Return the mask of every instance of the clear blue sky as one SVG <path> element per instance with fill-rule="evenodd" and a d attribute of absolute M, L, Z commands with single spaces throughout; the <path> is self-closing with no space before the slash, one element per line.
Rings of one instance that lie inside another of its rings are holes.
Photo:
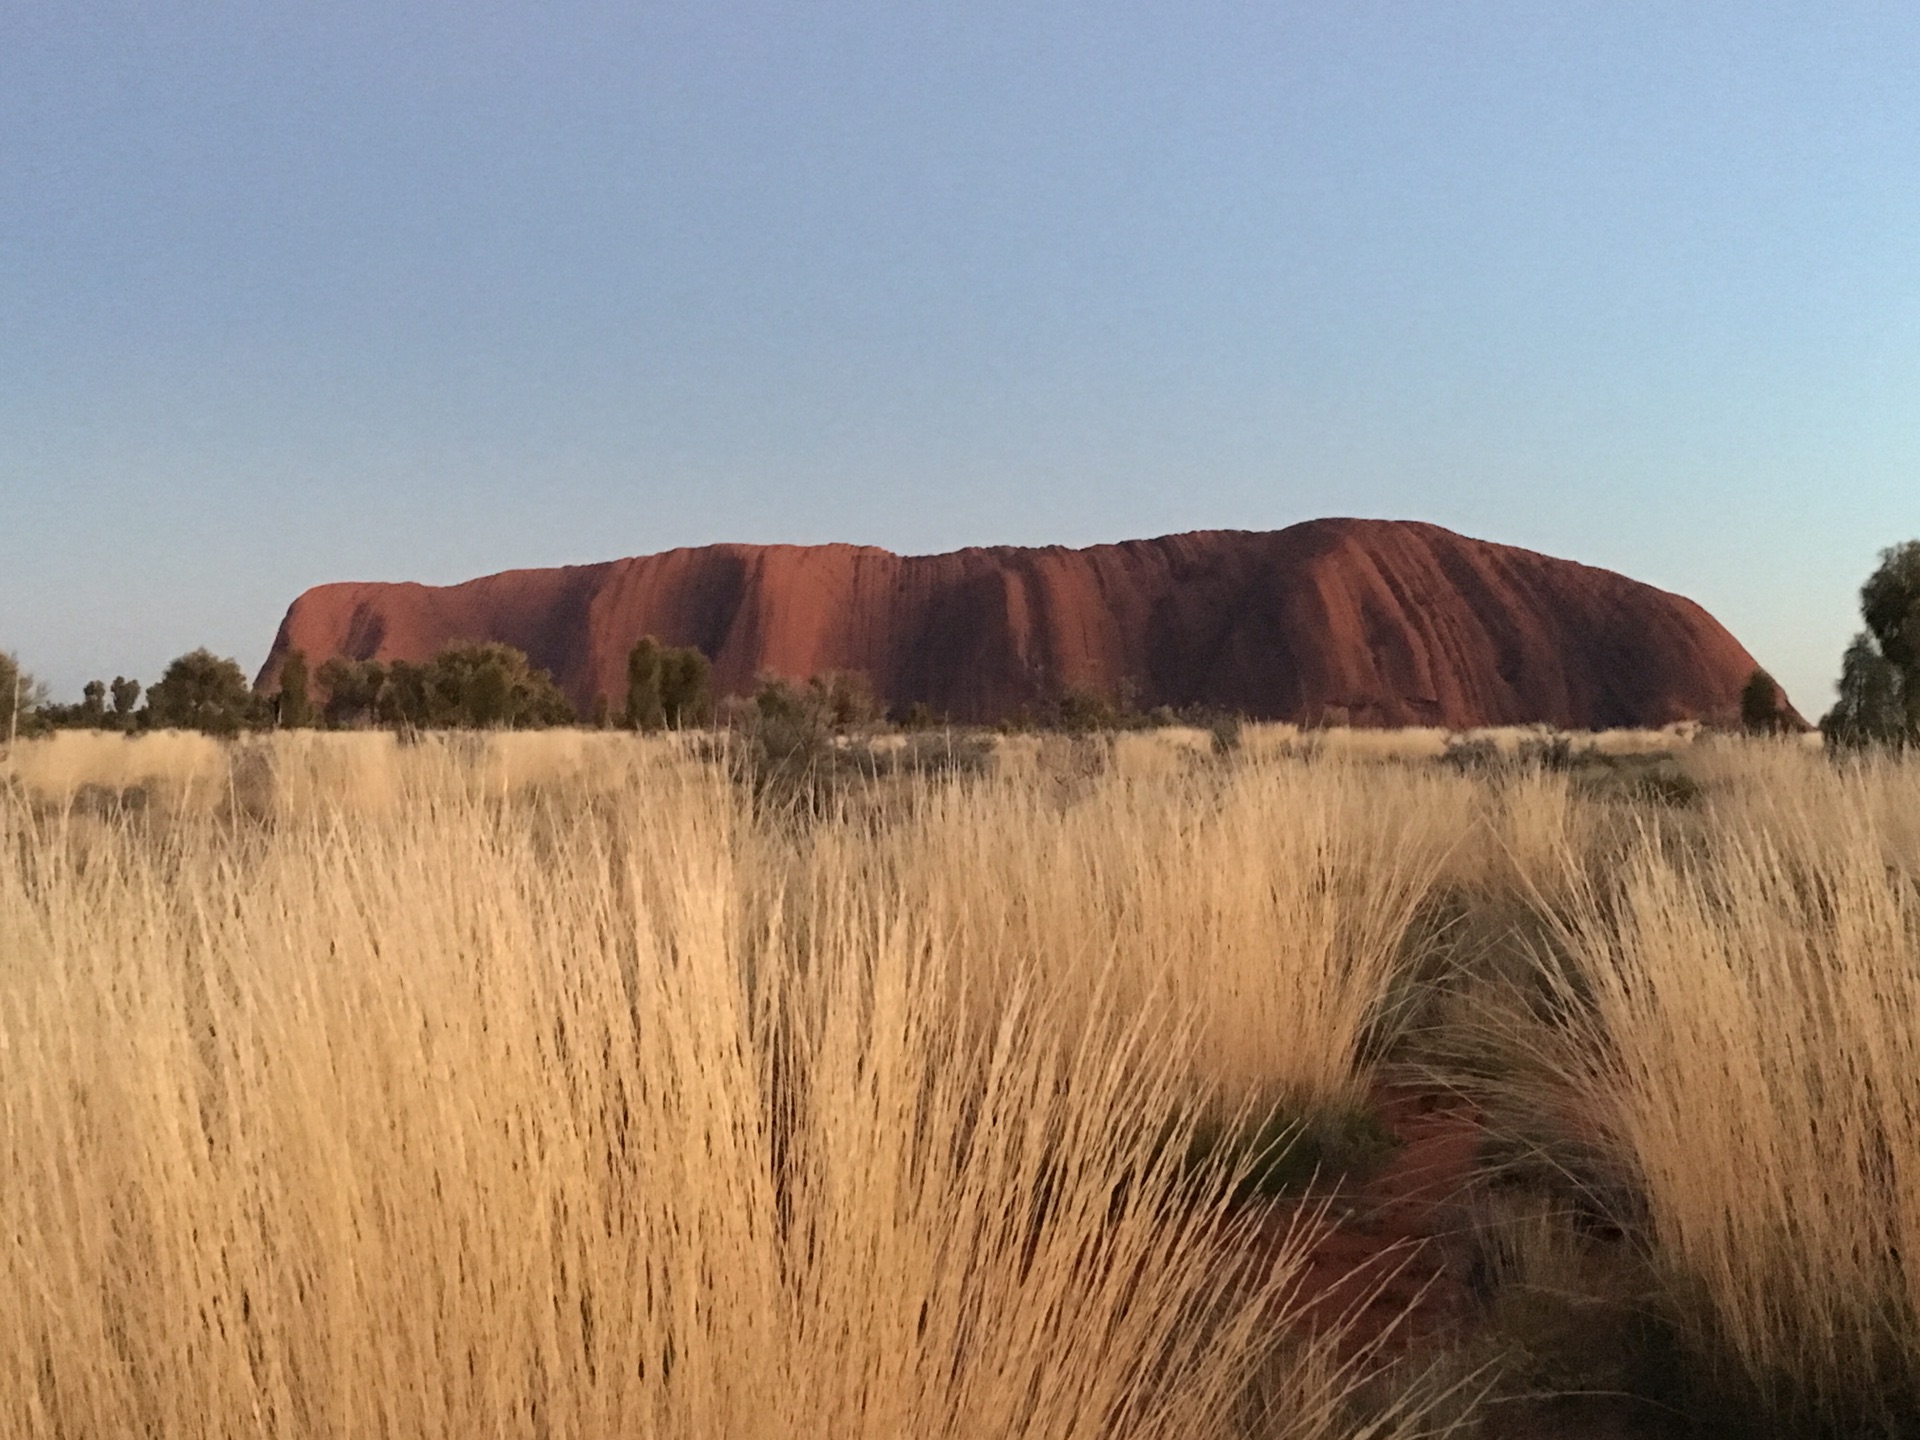
<path fill-rule="evenodd" d="M 1920 534 L 1920 6 L 1859 4 L 1405 3 L 558 3 L 100 4 L 15 0 L 0 7 L 0 640 L 69 699 L 89 676 L 153 678 L 170 656 L 202 643 L 257 666 L 290 599 L 308 584 L 349 577 L 440 580 L 722 540 L 871 542 L 914 553 L 989 542 L 1078 544 L 1205 527 L 1271 528 L 1327 513 L 1416 518 L 1620 570 L 1704 602 L 1817 714 L 1879 547 Z"/>

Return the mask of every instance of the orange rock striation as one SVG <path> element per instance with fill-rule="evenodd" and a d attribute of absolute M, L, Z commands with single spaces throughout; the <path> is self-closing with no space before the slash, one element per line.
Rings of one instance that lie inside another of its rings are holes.
<path fill-rule="evenodd" d="M 1415 522 L 1325 518 L 1274 532 L 1210 531 L 1077 549 L 982 547 L 914 558 L 863 546 L 714 545 L 583 566 L 510 571 L 440 588 L 411 583 L 335 583 L 309 589 L 290 606 L 257 684 L 271 689 L 286 651 L 298 646 L 315 667 L 332 657 L 423 660 L 451 642 L 497 639 L 522 649 L 585 709 L 602 693 L 619 708 L 627 651 L 643 635 L 704 651 L 721 694 L 749 692 L 764 673 L 799 679 L 829 670 L 863 672 L 887 704 L 921 701 L 959 721 L 998 721 L 1075 689 L 1129 698 L 1141 708 L 1207 706 L 1293 722 L 1464 727 L 1541 722 L 1581 729 L 1737 720 L 1739 694 L 1756 662 L 1700 605 L 1617 574 Z"/>

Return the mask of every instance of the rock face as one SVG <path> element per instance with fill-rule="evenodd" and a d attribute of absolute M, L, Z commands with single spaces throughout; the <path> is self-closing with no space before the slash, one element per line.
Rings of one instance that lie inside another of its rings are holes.
<path fill-rule="evenodd" d="M 285 652 L 298 646 L 315 668 L 331 656 L 420 660 L 459 640 L 500 640 L 522 649 L 585 709 L 602 693 L 619 709 L 627 652 L 643 634 L 706 653 L 720 693 L 748 693 L 763 673 L 799 678 L 829 670 L 863 672 L 885 703 L 924 702 L 959 721 L 999 721 L 1074 689 L 1128 697 L 1138 707 L 1208 705 L 1264 718 L 1377 726 L 1547 723 L 1586 730 L 1696 720 L 1732 724 L 1754 657 L 1694 602 L 1609 572 L 1417 523 L 1327 518 L 1275 532 L 1197 532 L 1083 549 L 992 547 L 910 558 L 867 546 L 716 545 L 583 566 L 505 572 L 442 588 L 410 583 L 329 583 L 304 592 L 289 609 L 257 684 L 272 689 Z"/>

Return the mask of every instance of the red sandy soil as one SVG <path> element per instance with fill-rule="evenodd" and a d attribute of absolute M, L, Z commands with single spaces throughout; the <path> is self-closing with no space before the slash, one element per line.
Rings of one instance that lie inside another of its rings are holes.
<path fill-rule="evenodd" d="M 1471 1320 L 1471 1303 L 1462 1277 L 1446 1264 L 1445 1234 L 1473 1168 L 1483 1132 L 1477 1109 L 1457 1097 L 1404 1086 L 1383 1086 L 1375 1093 L 1373 1109 L 1398 1144 L 1381 1168 L 1356 1187 L 1336 1189 L 1327 1202 L 1331 1225 L 1313 1247 L 1302 1285 L 1309 1323 L 1335 1325 L 1350 1317 L 1356 1321 L 1343 1337 L 1348 1353 L 1381 1344 L 1390 1351 L 1457 1336 Z M 1279 1244 L 1293 1220 L 1293 1205 L 1276 1206 L 1268 1224 L 1268 1240 Z"/>
<path fill-rule="evenodd" d="M 1694 602 L 1606 571 L 1412 522 L 1328 518 L 1275 532 L 1201 531 L 1084 549 L 991 547 L 913 558 L 866 546 L 715 545 L 578 567 L 511 571 L 441 588 L 409 583 L 339 583 L 309 589 L 289 609 L 257 684 L 271 690 L 286 652 L 297 646 L 315 668 L 330 657 L 423 660 L 451 642 L 500 640 L 526 651 L 585 710 L 602 694 L 619 706 L 627 652 L 643 634 L 707 653 L 721 694 L 748 693 L 763 674 L 799 679 L 830 670 L 862 672 L 886 705 L 923 701 L 957 721 L 994 722 L 1043 705 L 1070 689 L 1128 698 L 1140 708 L 1207 706 L 1267 719 L 1383 726 L 1546 723 L 1582 729 L 1736 720 L 1739 693 L 1756 664 L 1735 638 Z"/>
<path fill-rule="evenodd" d="M 1399 1144 L 1385 1164 L 1360 1184 L 1332 1192 L 1326 1214 L 1333 1223 L 1312 1247 L 1301 1290 L 1308 1325 L 1350 1325 L 1341 1338 L 1341 1356 L 1370 1366 L 1380 1360 L 1469 1338 L 1478 1317 L 1451 1238 L 1483 1136 L 1482 1118 L 1474 1104 L 1455 1095 L 1406 1085 L 1383 1085 L 1375 1090 L 1373 1109 Z M 1625 1396 L 1588 1395 L 1493 1408 L 1474 1433 L 1487 1440 L 1651 1440 L 1670 1434 L 1656 1411 Z M 1269 1215 L 1263 1241 L 1275 1247 L 1284 1242 L 1298 1207 L 1281 1203 Z"/>

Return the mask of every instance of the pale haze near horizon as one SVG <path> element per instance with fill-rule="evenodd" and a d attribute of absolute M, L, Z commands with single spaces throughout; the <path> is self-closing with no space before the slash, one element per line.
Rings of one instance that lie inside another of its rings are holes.
<path fill-rule="evenodd" d="M 989 543 L 1076 545 L 1202 528 L 1272 529 L 1327 514 L 1411 518 L 1617 570 L 1705 604 L 1814 716 L 1825 708 L 1875 552 L 1920 530 L 1920 13 L 1901 5 L 425 5 L 348 3 L 326 7 L 15 5 L 0 13 L 0 643 L 69 700 L 89 677 L 154 679 L 169 657 L 203 644 L 257 668 L 289 601 L 307 585 L 349 578 L 449 582 L 505 568 L 585 562 L 718 541 L 871 543 L 914 554 Z"/>

